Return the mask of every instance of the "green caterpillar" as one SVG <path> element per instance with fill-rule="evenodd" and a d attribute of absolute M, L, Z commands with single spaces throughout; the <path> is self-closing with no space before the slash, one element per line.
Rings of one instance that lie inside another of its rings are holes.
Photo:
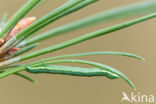
<path fill-rule="evenodd" d="M 100 68 L 85 68 L 75 67 L 63 66 L 49 65 L 45 65 L 43 66 L 33 67 L 27 66 L 27 68 L 26 68 L 28 72 L 33 73 L 37 73 L 35 74 L 42 73 L 47 73 L 58 74 L 62 74 L 76 76 L 85 76 L 89 77 L 94 76 L 105 76 L 110 79 L 117 79 L 119 76 L 108 71 L 103 70 Z"/>

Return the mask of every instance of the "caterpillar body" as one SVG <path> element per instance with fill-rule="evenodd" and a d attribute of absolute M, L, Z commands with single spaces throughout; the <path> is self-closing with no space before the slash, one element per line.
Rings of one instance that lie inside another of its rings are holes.
<path fill-rule="evenodd" d="M 45 66 L 33 67 L 27 66 L 27 71 L 31 73 L 37 73 L 35 74 L 41 73 L 45 73 L 58 74 L 62 74 L 76 76 L 85 76 L 89 77 L 96 76 L 105 76 L 109 78 L 110 79 L 117 79 L 118 77 L 119 76 L 108 71 L 103 70 L 100 68 L 85 68 L 75 67 L 63 66 L 47 65 Z"/>

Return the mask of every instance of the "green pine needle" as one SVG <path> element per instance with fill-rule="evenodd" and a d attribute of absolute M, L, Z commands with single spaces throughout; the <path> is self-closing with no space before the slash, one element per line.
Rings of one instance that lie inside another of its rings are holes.
<path fill-rule="evenodd" d="M 114 55 L 125 56 L 134 58 L 140 60 L 145 61 L 145 59 L 135 54 L 128 53 L 122 52 L 118 52 L 108 51 L 104 51 L 102 52 L 91 52 L 85 53 L 71 54 L 64 55 L 60 56 L 56 56 L 52 57 L 39 60 L 38 60 L 34 62 L 30 63 L 30 65 L 37 64 L 43 62 L 45 62 L 51 60 L 56 60 L 66 58 L 79 57 L 86 56 L 101 55 Z"/>
<path fill-rule="evenodd" d="M 112 67 L 100 63 L 89 61 L 84 60 L 68 59 L 64 59 L 65 58 L 82 57 L 86 56 L 99 55 L 115 55 L 131 57 L 136 59 L 143 60 L 145 59 L 135 54 L 128 53 L 122 52 L 116 52 L 108 51 L 94 52 L 82 53 L 62 55 L 38 60 L 27 64 L 21 65 L 15 64 L 17 65 L 9 65 L 14 63 L 19 62 L 43 55 L 49 53 L 69 47 L 86 41 L 92 39 L 109 34 L 110 33 L 120 30 L 151 19 L 156 17 L 156 0 L 150 0 L 128 5 L 102 12 L 74 22 L 52 29 L 41 34 L 36 36 L 33 36 L 35 32 L 37 32 L 46 26 L 55 21 L 70 14 L 79 10 L 89 5 L 94 3 L 100 0 L 69 0 L 68 2 L 47 14 L 42 17 L 32 24 L 26 28 L 25 28 L 17 34 L 13 34 L 14 36 L 8 40 L 6 39 L 10 34 L 10 32 L 22 18 L 26 16 L 38 3 L 43 0 L 29 0 L 22 8 L 18 10 L 10 20 L 6 23 L 7 14 L 3 15 L 0 21 L 0 78 L 3 78 L 13 74 L 17 75 L 31 82 L 35 83 L 36 81 L 26 75 L 18 73 L 22 71 L 27 71 L 31 73 L 43 73 L 60 74 L 82 76 L 105 76 L 111 79 L 116 79 L 120 77 L 126 81 L 134 90 L 135 87 L 131 80 L 125 75 L 116 69 Z M 34 48 L 43 40 L 69 32 L 89 26 L 95 25 L 98 23 L 111 22 L 115 20 L 123 19 L 131 17 L 141 16 L 142 15 L 147 15 L 142 17 L 112 26 L 105 28 L 100 29 L 93 32 L 88 33 L 64 42 L 41 49 L 22 55 L 23 54 Z M 53 65 L 58 63 L 76 63 L 85 64 L 93 66 L 98 68 L 88 68 L 65 66 Z M 63 59 L 65 60 L 59 60 Z"/>

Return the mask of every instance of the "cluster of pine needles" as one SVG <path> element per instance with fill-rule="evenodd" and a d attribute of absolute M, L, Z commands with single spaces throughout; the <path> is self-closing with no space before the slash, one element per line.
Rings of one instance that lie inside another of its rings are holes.
<path fill-rule="evenodd" d="M 23 17 L 28 13 L 37 5 L 43 0 L 27 0 L 29 1 L 13 15 L 11 19 L 6 22 L 7 18 L 6 12 L 2 17 L 0 23 L 0 78 L 3 78 L 12 74 L 14 74 L 26 79 L 32 82 L 36 81 L 24 74 L 20 73 L 22 71 L 26 71 L 33 74 L 41 73 L 56 74 L 60 74 L 78 76 L 105 76 L 110 79 L 116 79 L 120 77 L 124 80 L 135 90 L 135 87 L 131 80 L 125 75 L 115 68 L 96 62 L 86 60 L 72 59 L 73 58 L 88 56 L 97 55 L 114 55 L 125 56 L 135 58 L 140 60 L 144 60 L 144 58 L 134 54 L 122 52 L 105 51 L 97 52 L 78 53 L 56 56 L 48 58 L 42 59 L 26 64 L 21 65 L 17 63 L 26 60 L 36 57 L 72 46 L 79 43 L 101 36 L 123 29 L 136 24 L 156 17 L 156 0 L 149 0 L 140 2 L 133 4 L 128 5 L 102 12 L 68 24 L 52 29 L 48 31 L 35 36 L 32 35 L 36 32 L 53 22 L 59 19 L 88 6 L 88 5 L 92 5 L 101 0 L 69 0 L 68 2 L 47 14 L 39 19 L 36 19 L 36 17 Z M 136 17 L 137 16 L 143 16 L 133 20 L 127 21 L 123 23 L 91 32 L 61 43 L 40 49 L 33 52 L 25 53 L 39 45 L 38 43 L 46 39 L 79 29 L 98 24 L 99 23 L 105 23 L 121 19 L 132 17 Z M 92 68 L 82 67 L 74 67 L 70 66 L 56 65 L 58 63 L 73 63 L 86 64 L 92 66 Z"/>

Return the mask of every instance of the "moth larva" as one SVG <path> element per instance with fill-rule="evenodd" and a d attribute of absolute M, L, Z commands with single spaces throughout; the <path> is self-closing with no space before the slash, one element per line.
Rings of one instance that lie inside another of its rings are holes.
<path fill-rule="evenodd" d="M 35 67 L 31 67 L 27 66 L 27 71 L 31 73 L 37 73 L 35 74 L 40 73 L 44 73 L 59 74 L 71 75 L 76 76 L 85 76 L 89 77 L 94 76 L 105 76 L 109 78 L 110 79 L 117 79 L 118 77 L 119 76 L 108 71 L 103 70 L 100 68 L 83 68 L 77 67 L 61 66 L 49 65 L 45 65 L 43 66 Z"/>

